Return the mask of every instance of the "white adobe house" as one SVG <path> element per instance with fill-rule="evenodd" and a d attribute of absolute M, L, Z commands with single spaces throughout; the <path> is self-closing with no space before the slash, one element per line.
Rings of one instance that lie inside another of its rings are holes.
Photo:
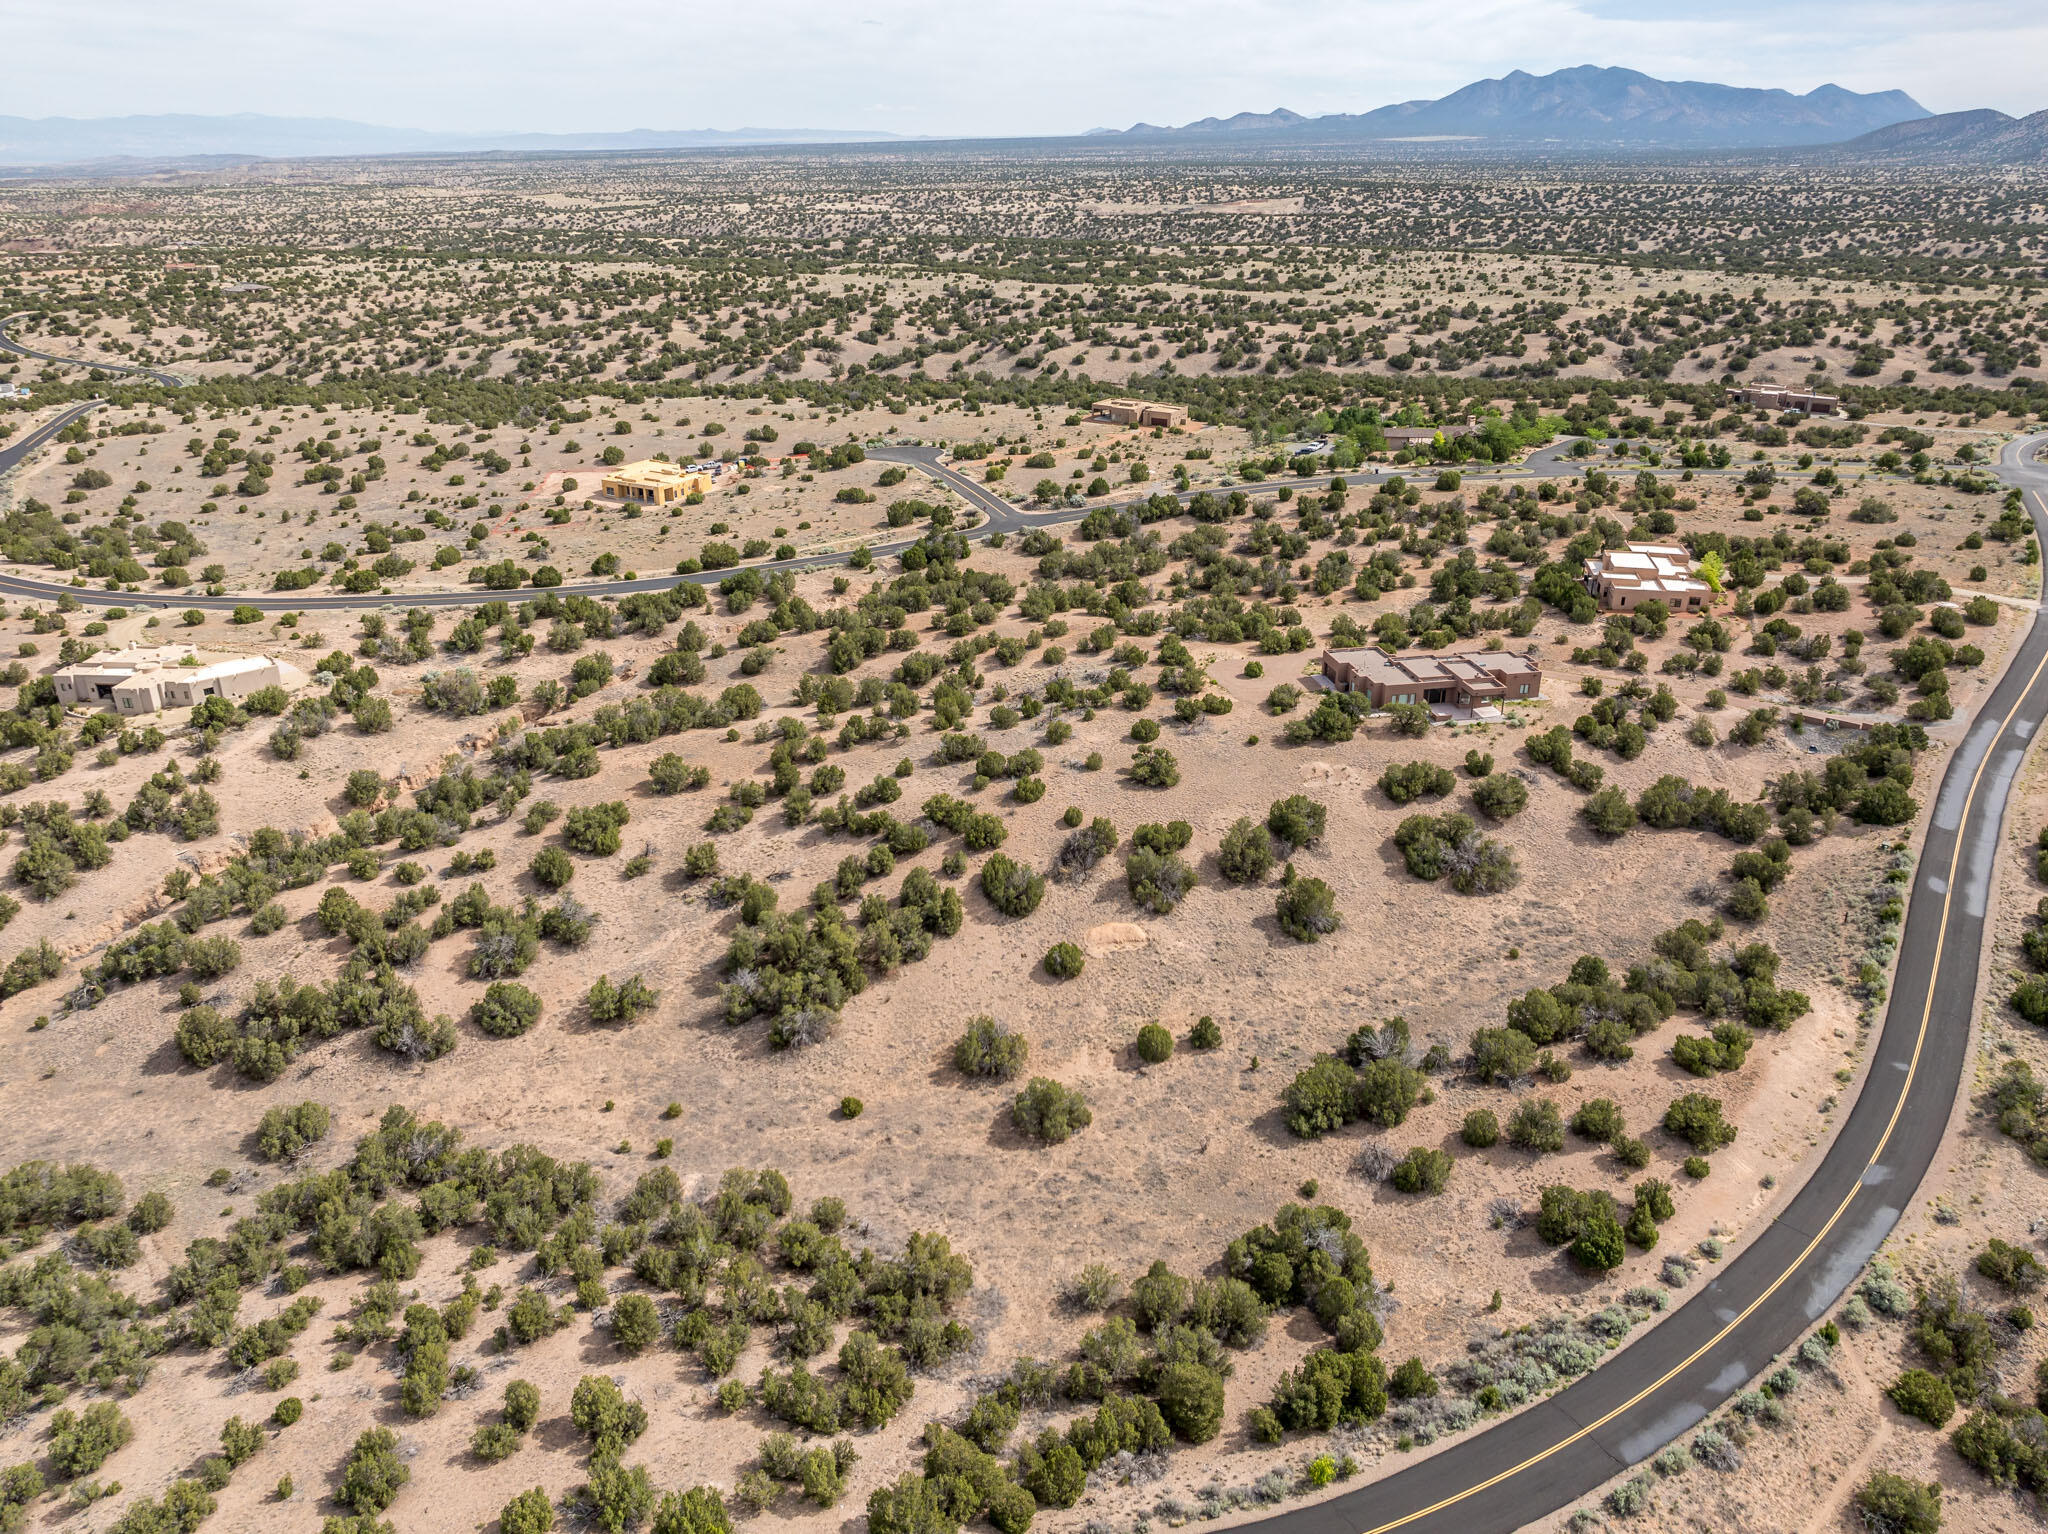
<path fill-rule="evenodd" d="M 1712 589 L 1694 574 L 1690 554 L 1681 546 L 1626 542 L 1619 550 L 1605 550 L 1599 557 L 1585 560 L 1584 585 L 1606 611 L 1630 611 L 1646 600 L 1659 600 L 1674 613 L 1699 610 L 1706 606 Z"/>
<path fill-rule="evenodd" d="M 304 685 L 308 677 L 296 667 L 264 655 L 205 657 L 188 645 L 108 651 L 54 672 L 52 679 L 60 704 L 94 707 L 110 705 L 119 714 L 139 716 L 170 708 L 194 706 L 207 697 L 240 698 L 272 685 L 292 690 Z"/>

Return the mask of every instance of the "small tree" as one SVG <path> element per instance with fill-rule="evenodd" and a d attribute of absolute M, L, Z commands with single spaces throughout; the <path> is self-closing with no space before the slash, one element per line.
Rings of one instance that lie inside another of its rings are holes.
<path fill-rule="evenodd" d="M 1168 1030 L 1156 1022 L 1149 1022 L 1141 1027 L 1136 1038 L 1135 1049 L 1141 1060 L 1149 1064 L 1162 1064 L 1171 1057 L 1174 1049 L 1174 1038 Z"/>
<path fill-rule="evenodd" d="M 553 1507 L 544 1489 L 536 1487 L 515 1495 L 501 1511 L 499 1523 L 501 1534 L 551 1534 L 555 1527 Z"/>
<path fill-rule="evenodd" d="M 639 1013 L 653 1007 L 658 999 L 658 993 L 646 986 L 639 976 L 633 976 L 615 986 L 607 975 L 601 975 L 586 995 L 587 1012 L 594 1023 L 603 1024 L 633 1021 Z"/>
<path fill-rule="evenodd" d="M 1283 1094 L 1287 1128 L 1298 1136 L 1310 1139 L 1342 1127 L 1356 1116 L 1356 1073 L 1336 1057 L 1323 1057 L 1296 1075 Z"/>
<path fill-rule="evenodd" d="M 1258 883 L 1271 871 L 1275 861 L 1270 832 L 1247 817 L 1241 817 L 1224 833 L 1218 855 L 1218 870 L 1231 882 L 1241 884 Z"/>
<path fill-rule="evenodd" d="M 1491 820 L 1506 820 L 1521 812 L 1526 806 L 1529 798 L 1526 784 L 1510 773 L 1483 776 L 1472 790 L 1472 798 L 1476 807 Z"/>
<path fill-rule="evenodd" d="M 506 1038 L 519 1036 L 530 1029 L 539 1019 L 542 1009 L 540 999 L 527 988 L 515 982 L 500 981 L 490 984 L 481 998 L 472 1005 L 470 1021 L 482 1031 L 494 1037 Z"/>
<path fill-rule="evenodd" d="M 1704 1093 L 1689 1093 L 1677 1099 L 1669 1106 L 1663 1119 L 1663 1128 L 1690 1144 L 1696 1152 L 1704 1154 L 1731 1142 L 1736 1138 L 1736 1127 L 1726 1122 L 1720 1099 Z"/>
<path fill-rule="evenodd" d="M 357 1439 L 345 1464 L 342 1481 L 335 1498 L 361 1517 L 372 1517 L 387 1508 L 410 1478 L 410 1469 L 398 1455 L 396 1436 L 390 1429 L 379 1427 L 366 1430 Z"/>
<path fill-rule="evenodd" d="M 1507 1125 L 1506 1136 L 1511 1145 L 1539 1153 L 1552 1153 L 1562 1150 L 1564 1142 L 1564 1124 L 1555 1103 L 1546 1098 L 1525 1098 L 1518 1105 Z"/>
<path fill-rule="evenodd" d="M 1525 1034 L 1512 1028 L 1488 1028 L 1475 1031 L 1472 1041 L 1475 1068 L 1482 1080 L 1494 1084 L 1507 1085 L 1534 1072 L 1537 1045 Z"/>
<path fill-rule="evenodd" d="M 1048 1078 L 1036 1077 L 1015 1098 L 1012 1105 L 1012 1121 L 1021 1132 L 1049 1143 L 1061 1143 L 1092 1122 L 1092 1114 L 1082 1095 Z"/>
<path fill-rule="evenodd" d="M 1888 1396 L 1901 1411 L 1938 1429 L 1944 1427 L 1955 1413 L 1956 1403 L 1951 1386 L 1940 1376 L 1923 1369 L 1910 1369 L 1903 1372 L 1887 1390 Z"/>
<path fill-rule="evenodd" d="M 1300 942 L 1313 943 L 1338 929 L 1342 919 L 1336 907 L 1333 893 L 1322 880 L 1311 878 L 1297 878 L 1282 887 L 1277 896 L 1277 919 L 1283 931 Z"/>
<path fill-rule="evenodd" d="M 1272 836 L 1284 844 L 1291 851 L 1314 846 L 1324 836 L 1327 820 L 1327 810 L 1324 805 L 1306 796 L 1295 794 L 1275 802 L 1270 806 L 1266 826 Z"/>
<path fill-rule="evenodd" d="M 306 1101 L 292 1107 L 278 1106 L 266 1111 L 258 1127 L 258 1150 L 264 1159 L 275 1162 L 292 1161 L 327 1135 L 331 1122 L 329 1110 L 318 1102 Z"/>
<path fill-rule="evenodd" d="M 563 887 L 573 879 L 575 871 L 573 862 L 562 848 L 549 846 L 535 856 L 530 865 L 530 871 L 536 882 L 546 889 L 553 890 Z"/>
<path fill-rule="evenodd" d="M 1054 945 L 1047 952 L 1042 962 L 1046 973 L 1058 979 L 1074 978 L 1080 974 L 1085 966 L 1085 956 L 1078 946 L 1070 942 L 1062 942 Z"/>
<path fill-rule="evenodd" d="M 983 862 L 980 878 L 983 893 L 1000 912 L 1013 917 L 1027 916 L 1037 908 L 1044 895 L 1046 879 L 1002 853 L 994 852 Z"/>
<path fill-rule="evenodd" d="M 1942 1525 L 1940 1484 L 1922 1483 L 1886 1471 L 1876 1471 L 1856 1492 L 1855 1501 L 1867 1528 L 1874 1534 L 1939 1534 Z"/>
<path fill-rule="evenodd" d="M 611 1327 L 614 1344 L 631 1353 L 637 1353 L 659 1341 L 661 1334 L 660 1317 L 651 1297 L 640 1293 L 629 1293 L 619 1298 L 613 1306 Z"/>
<path fill-rule="evenodd" d="M 1617 838 L 1633 828 L 1637 820 L 1636 809 L 1621 789 L 1610 786 L 1593 793 L 1581 806 L 1580 814 L 1587 824 L 1601 836 Z"/>
<path fill-rule="evenodd" d="M 1030 1043 L 1021 1033 L 1006 1028 L 984 1013 L 972 1019 L 965 1034 L 956 1042 L 953 1058 L 956 1069 L 967 1075 L 999 1080 L 1008 1080 L 1021 1073 L 1028 1059 Z"/>
<path fill-rule="evenodd" d="M 1441 1149 L 1418 1146 L 1410 1150 L 1394 1167 L 1391 1180 L 1396 1189 L 1404 1193 L 1434 1195 L 1443 1192 L 1448 1183 L 1454 1164 L 1452 1158 Z"/>

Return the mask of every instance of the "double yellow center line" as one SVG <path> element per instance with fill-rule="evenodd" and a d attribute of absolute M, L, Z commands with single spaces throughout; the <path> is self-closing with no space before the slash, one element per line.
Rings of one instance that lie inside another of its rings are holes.
<path fill-rule="evenodd" d="M 1507 1481 L 1576 1444 L 1652 1396 L 1730 1336 L 1807 1262 L 1864 1187 L 1861 1177 L 1806 1246 L 1751 1303 L 1698 1348 L 1630 1398 L 1569 1435 L 1511 1467 L 1425 1507 L 1362 1531 L 1361 1534 L 1386 1534 L 1458 1504 Z M 2048 651 L 2044 653 L 1986 746 L 1971 780 L 1954 835 L 1954 843 L 1944 883 L 1935 948 L 1928 975 L 1925 1000 L 1906 1074 L 1885 1128 L 1866 1165 L 1866 1170 L 1880 1159 L 1896 1127 L 1916 1077 L 1931 1018 L 1932 1001 L 1939 975 L 1956 875 L 1970 812 L 1985 772 L 2015 713 L 2048 668 Z M 2048 598 L 2048 562 L 2044 562 L 2044 598 Z"/>

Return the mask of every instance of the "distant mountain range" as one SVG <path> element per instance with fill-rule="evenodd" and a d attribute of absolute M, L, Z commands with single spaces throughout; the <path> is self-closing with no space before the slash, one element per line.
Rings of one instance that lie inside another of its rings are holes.
<path fill-rule="evenodd" d="M 1889 125 L 1834 147 L 1836 153 L 1843 159 L 1913 163 L 1967 163 L 2014 166 L 2048 166 L 2048 109 L 2017 119 L 1997 110 L 1981 109 L 1926 117 Z"/>
<path fill-rule="evenodd" d="M 1164 141 L 1259 135 L 1298 141 L 1470 139 L 1497 145 L 1678 149 L 1789 147 L 1840 142 L 1886 126 L 1929 117 L 1927 110 L 1900 90 L 1863 95 L 1829 84 L 1799 96 L 1783 90 L 1665 81 L 1629 69 L 1580 66 L 1537 77 L 1519 70 L 1499 79 L 1482 80 L 1440 99 L 1403 102 L 1360 114 L 1335 114 L 1310 118 L 1285 109 L 1202 120 L 1171 129 L 1140 123 L 1124 131 L 1097 130 L 1097 137 Z"/>
<path fill-rule="evenodd" d="M 1662 80 L 1629 69 L 1581 66 L 1537 76 L 1518 70 L 1498 79 L 1481 80 L 1439 99 L 1407 101 L 1366 112 L 1311 117 L 1283 109 L 1204 118 L 1172 128 L 1140 123 L 1123 130 L 1099 129 L 1083 137 L 1090 143 L 1189 149 L 1246 141 L 1284 145 L 1432 144 L 1509 153 L 1647 151 L 1786 150 L 1806 156 L 2025 165 L 2048 164 L 2048 111 L 2019 120 L 1989 109 L 1934 116 L 1903 91 L 1860 94 L 1828 83 L 1806 93 Z M 112 177 L 148 167 L 232 163 L 237 160 L 447 154 L 681 150 L 746 146 L 906 143 L 900 135 L 861 130 L 742 128 L 581 133 L 432 132 L 328 118 L 172 115 L 88 119 L 0 117 L 0 166 Z"/>
<path fill-rule="evenodd" d="M 386 127 L 332 118 L 299 118 L 244 114 L 217 116 L 170 114 L 93 119 L 0 117 L 0 166 L 60 166 L 112 160 L 169 161 L 216 157 L 285 158 L 443 153 L 650 150 L 756 145 L 891 142 L 897 135 L 859 130 L 747 128 L 564 134 L 495 132 L 458 134 Z"/>

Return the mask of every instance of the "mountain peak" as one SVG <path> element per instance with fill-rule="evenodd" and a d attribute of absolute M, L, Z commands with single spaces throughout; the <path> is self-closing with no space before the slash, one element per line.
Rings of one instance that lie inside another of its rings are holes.
<path fill-rule="evenodd" d="M 1328 139 L 1455 139 L 1562 147 L 1656 149 L 1751 148 L 1831 144 L 1896 123 L 1928 117 L 1926 110 L 1900 90 L 1863 95 L 1829 83 L 1800 96 L 1785 90 L 1661 80 L 1632 69 L 1586 63 L 1539 76 L 1517 69 L 1497 78 L 1477 81 L 1436 100 L 1408 101 L 1367 112 L 1307 118 L 1286 110 L 1206 118 L 1177 129 L 1133 128 L 1147 137 L 1258 132 Z"/>

